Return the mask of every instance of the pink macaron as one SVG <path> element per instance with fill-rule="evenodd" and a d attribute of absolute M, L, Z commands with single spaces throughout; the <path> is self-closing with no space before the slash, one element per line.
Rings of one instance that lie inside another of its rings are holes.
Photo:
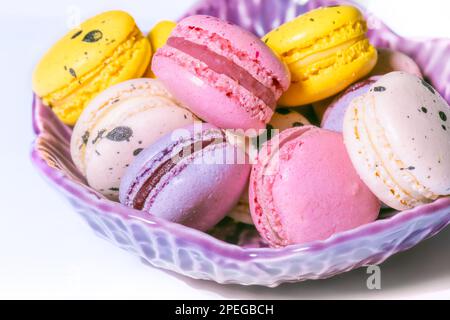
<path fill-rule="evenodd" d="M 237 26 L 214 17 L 201 15 L 187 17 L 179 23 L 169 38 L 166 45 L 157 51 L 152 62 L 152 70 L 176 98 L 202 119 L 224 129 L 264 129 L 271 118 L 276 107 L 277 101 L 290 84 L 290 75 L 288 69 L 262 41 L 251 33 Z"/>
<path fill-rule="evenodd" d="M 376 220 L 381 204 L 359 177 L 351 162 L 344 145 L 342 134 L 310 126 L 286 130 L 262 147 L 259 157 L 258 164 L 253 167 L 250 181 L 249 200 L 253 220 L 262 237 L 273 247 L 281 247 L 294 244 L 300 244 L 318 240 L 324 240 L 336 233 L 352 229 Z"/>

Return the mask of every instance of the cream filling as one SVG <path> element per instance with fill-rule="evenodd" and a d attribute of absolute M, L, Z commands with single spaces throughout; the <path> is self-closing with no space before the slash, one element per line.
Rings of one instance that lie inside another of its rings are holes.
<path fill-rule="evenodd" d="M 289 66 L 294 65 L 299 68 L 305 68 L 312 64 L 314 64 L 326 60 L 331 59 L 336 57 L 339 52 L 343 52 L 349 49 L 357 43 L 364 40 L 366 36 L 362 35 L 356 38 L 351 39 L 343 43 L 333 47 L 329 48 L 325 48 L 324 50 L 314 53 L 312 53 L 306 56 L 300 57 L 295 61 L 289 64 Z"/>

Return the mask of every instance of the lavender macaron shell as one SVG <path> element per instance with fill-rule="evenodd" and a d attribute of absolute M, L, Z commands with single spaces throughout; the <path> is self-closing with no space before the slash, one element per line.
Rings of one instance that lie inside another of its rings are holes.
<path fill-rule="evenodd" d="M 385 211 L 378 221 L 347 232 L 337 234 L 328 240 L 278 249 L 265 248 L 256 232 L 247 232 L 236 224 L 231 239 L 226 226 L 219 224 L 215 229 L 225 236 L 217 236 L 216 232 L 208 234 L 167 221 L 108 200 L 94 190 L 90 189 L 71 161 L 69 147 L 71 130 L 57 119 L 52 111 L 35 98 L 33 105 L 33 118 L 32 127 L 36 136 L 31 155 L 32 162 L 40 173 L 73 207 L 77 213 L 98 236 L 142 259 L 147 264 L 193 278 L 210 280 L 220 283 L 231 283 L 245 285 L 259 285 L 273 287 L 286 282 L 297 282 L 314 279 L 325 279 L 367 265 L 380 264 L 393 255 L 411 248 L 440 232 L 450 223 L 450 198 L 443 198 L 431 204 L 400 213 Z M 341 4 L 345 1 L 325 0 L 311 0 L 305 4 L 294 0 L 264 1 L 255 0 L 202 0 L 185 15 L 205 14 L 219 17 L 232 22 L 262 36 L 274 28 L 298 15 L 319 7 Z M 381 21 L 369 12 L 365 12 L 371 19 L 368 35 L 373 45 L 401 51 L 415 60 L 426 77 L 448 102 L 450 102 L 450 39 L 426 39 L 418 40 L 403 38 L 395 34 Z M 60 244 L 60 238 L 55 238 L 56 247 L 65 250 Z M 430 5 L 424 2 L 423 10 Z M 41 223 L 53 223 L 43 219 Z M 32 210 L 26 214 L 39 213 Z"/>
<path fill-rule="evenodd" d="M 147 209 L 147 203 L 144 209 L 153 215 L 160 217 L 166 220 L 183 224 L 192 228 L 204 231 L 208 230 L 221 221 L 237 203 L 247 184 L 251 165 L 247 162 L 237 165 L 236 158 L 240 152 L 240 159 L 246 160 L 245 154 L 239 149 L 227 143 L 220 143 L 216 149 L 209 148 L 194 154 L 194 162 L 190 161 L 178 174 L 174 174 L 170 171 L 166 173 L 168 180 L 167 184 L 159 190 L 151 206 Z M 136 180 L 140 183 L 149 179 L 154 170 L 147 172 L 143 171 L 153 159 L 160 156 L 172 145 L 178 145 L 177 132 L 165 136 L 145 150 L 135 159 L 123 178 L 120 189 L 120 201 L 128 206 L 133 200 L 133 193 L 130 188 Z M 201 127 L 202 135 L 209 130 L 223 132 L 209 124 L 204 124 L 200 126 L 191 126 L 183 129 L 183 137 L 192 137 L 195 132 L 194 128 Z M 233 163 L 227 164 L 224 155 L 234 155 Z"/>
<path fill-rule="evenodd" d="M 337 132 L 343 132 L 343 124 L 346 111 L 353 99 L 362 95 L 368 92 L 372 84 L 376 82 L 380 78 L 379 76 L 375 76 L 357 83 L 348 88 L 345 92 L 336 97 L 330 105 L 324 115 L 322 120 L 321 127 L 325 129 Z"/>

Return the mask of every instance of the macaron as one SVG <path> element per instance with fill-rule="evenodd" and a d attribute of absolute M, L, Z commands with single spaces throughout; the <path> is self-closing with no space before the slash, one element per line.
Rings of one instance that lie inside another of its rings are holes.
<path fill-rule="evenodd" d="M 242 149 L 246 151 L 249 157 L 251 164 L 257 164 L 258 148 L 265 142 L 271 138 L 275 134 L 279 134 L 279 133 L 292 128 L 310 125 L 310 122 L 301 114 L 297 110 L 288 108 L 277 108 L 275 114 L 272 118 L 271 122 L 267 125 L 267 130 L 257 137 L 244 139 L 241 135 L 239 138 L 234 137 L 238 141 L 237 145 Z M 238 222 L 252 225 L 253 223 L 250 212 L 249 203 L 248 188 L 246 188 L 237 205 L 229 215 L 233 219 Z"/>
<path fill-rule="evenodd" d="M 247 183 L 251 167 L 246 160 L 246 155 L 239 149 L 227 142 L 225 132 L 209 124 L 202 124 L 189 127 L 174 134 L 168 134 L 142 152 L 135 160 L 127 171 L 122 181 L 120 189 L 120 200 L 122 204 L 135 209 L 140 210 L 169 221 L 182 224 L 203 231 L 209 230 L 227 215 L 230 210 L 236 205 Z"/>
<path fill-rule="evenodd" d="M 396 71 L 401 71 L 415 75 L 418 77 L 422 78 L 422 74 L 420 68 L 414 60 L 405 54 L 399 51 L 385 48 L 378 48 L 378 59 L 377 63 L 375 67 L 371 72 L 371 76 L 380 76 Z"/>
<path fill-rule="evenodd" d="M 262 147 L 257 165 L 253 166 L 250 181 L 249 198 L 252 217 L 255 224 L 262 237 L 273 247 L 282 247 L 294 244 L 301 244 L 318 240 L 324 240 L 337 233 L 352 229 L 376 220 L 380 209 L 380 203 L 359 177 L 352 165 L 345 148 L 341 134 L 311 126 L 288 129 L 279 135 L 277 141 L 272 140 Z"/>
<path fill-rule="evenodd" d="M 309 120 L 295 109 L 289 108 L 280 108 L 282 107 L 276 109 L 275 113 L 270 122 L 266 127 L 266 129 L 255 131 L 255 134 L 252 134 L 252 137 L 247 136 L 242 132 L 231 130 L 226 130 L 226 133 L 229 139 L 229 142 L 244 150 L 248 155 L 250 163 L 252 164 L 256 163 L 259 148 L 268 140 L 269 140 L 275 135 L 283 131 L 291 128 L 304 126 L 310 124 Z M 243 201 L 247 203 L 247 200 Z"/>
<path fill-rule="evenodd" d="M 275 113 L 270 122 L 267 129 L 272 129 L 277 130 L 281 132 L 291 128 L 297 127 L 301 127 L 307 125 L 311 125 L 308 119 L 295 109 L 289 108 L 284 108 L 280 107 L 276 109 Z"/>
<path fill-rule="evenodd" d="M 344 92 L 340 94 L 334 99 L 325 112 L 321 123 L 321 127 L 332 131 L 341 132 L 343 131 L 343 127 L 344 119 L 346 112 L 351 103 L 355 98 L 364 94 L 368 92 L 371 87 L 380 77 L 375 76 L 359 82 L 351 86 Z"/>
<path fill-rule="evenodd" d="M 350 6 L 332 6 L 313 10 L 290 21 L 275 29 L 263 37 L 263 41 L 277 53 L 288 66 L 292 76 L 291 85 L 288 91 L 281 97 L 279 104 L 286 106 L 297 106 L 310 104 L 330 97 L 338 93 L 353 83 L 369 74 L 377 62 L 377 51 L 370 43 L 366 36 L 367 26 L 362 14 L 357 8 Z"/>
<path fill-rule="evenodd" d="M 286 67 L 270 49 L 256 36 L 240 27 L 214 17 L 200 15 L 188 17 L 179 22 L 167 41 L 167 44 L 157 51 L 153 58 L 152 69 L 156 76 L 164 83 L 177 99 L 203 120 L 223 129 L 263 129 L 270 120 L 273 114 L 279 98 L 288 87 L 290 83 L 290 74 Z"/>
<path fill-rule="evenodd" d="M 151 48 L 148 40 L 144 37 L 131 16 L 124 11 L 108 11 L 87 20 L 77 28 L 72 30 L 57 42 L 44 56 L 40 61 L 34 71 L 32 83 L 34 92 L 43 100 L 44 104 L 50 106 L 61 121 L 69 125 L 74 125 L 85 107 L 93 98 L 108 87 L 126 80 L 141 77 L 144 73 L 149 63 L 151 54 Z"/>
<path fill-rule="evenodd" d="M 181 107 L 159 81 L 151 79 L 134 79 L 112 86 L 94 99 L 83 112 L 73 131 L 71 142 L 71 153 L 73 161 L 79 170 L 86 178 L 89 185 L 112 200 L 118 199 L 120 181 L 128 166 L 141 151 L 164 135 L 174 130 L 194 123 L 197 119 L 190 111 Z"/>
<path fill-rule="evenodd" d="M 360 176 L 374 193 L 387 205 L 398 210 L 405 210 L 429 203 L 439 198 L 450 195 L 450 108 L 448 104 L 432 86 L 421 78 L 404 72 L 393 72 L 383 77 L 372 85 L 368 93 L 355 99 L 347 110 L 344 122 L 344 136 L 347 149 L 351 159 Z"/>
<path fill-rule="evenodd" d="M 244 192 L 240 198 L 237 205 L 234 207 L 228 215 L 231 218 L 235 221 L 249 225 L 253 225 L 253 221 L 250 212 L 248 187 L 246 187 Z"/>
<path fill-rule="evenodd" d="M 148 39 L 152 48 L 153 53 L 154 53 L 166 44 L 168 38 L 173 30 L 176 26 L 176 22 L 164 20 L 156 24 L 147 36 Z M 152 78 L 156 78 L 151 68 L 151 61 L 144 77 Z"/>

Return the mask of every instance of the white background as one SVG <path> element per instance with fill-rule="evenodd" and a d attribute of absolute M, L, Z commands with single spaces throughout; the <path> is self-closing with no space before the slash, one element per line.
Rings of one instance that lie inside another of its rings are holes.
<path fill-rule="evenodd" d="M 381 266 L 382 274 L 382 291 L 370 291 L 365 287 L 367 276 L 363 268 L 328 280 L 286 285 L 274 289 L 219 285 L 209 282 L 192 280 L 143 265 L 137 258 L 96 237 L 65 201 L 45 183 L 30 164 L 29 153 L 33 136 L 31 130 L 31 73 L 34 65 L 49 46 L 67 30 L 68 15 L 75 10 L 80 10 L 82 20 L 105 9 L 124 9 L 134 15 L 143 31 L 147 31 L 159 19 L 176 19 L 195 1 L 181 0 L 148 1 L 48 0 L 33 1 L 13 0 L 0 4 L 0 30 L 2 43 L 0 53 L 1 120 L 0 135 L 3 147 L 0 153 L 1 182 L 0 187 L 0 298 L 88 298 L 203 299 L 275 299 L 354 298 L 358 299 L 421 298 L 450 298 L 450 228 L 408 252 L 397 255 Z M 449 1 L 443 0 L 414 1 L 410 0 L 367 0 L 362 2 L 369 6 L 395 30 L 402 35 L 421 37 L 426 36 L 450 37 Z"/>

